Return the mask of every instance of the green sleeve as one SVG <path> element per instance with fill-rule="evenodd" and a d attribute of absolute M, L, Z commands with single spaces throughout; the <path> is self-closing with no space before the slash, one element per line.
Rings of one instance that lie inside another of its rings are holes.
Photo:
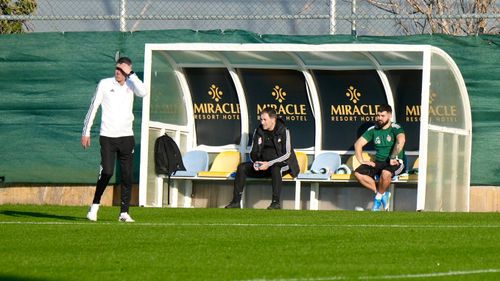
<path fill-rule="evenodd" d="M 366 133 L 363 133 L 362 137 L 368 142 L 369 142 L 373 139 L 373 135 L 374 129 L 372 128 L 369 129 L 364 132 Z"/>
<path fill-rule="evenodd" d="M 396 136 L 400 134 L 401 133 L 405 134 L 403 133 L 405 133 L 403 128 L 400 126 L 398 127 L 400 128 L 394 128 L 394 135 Z"/>

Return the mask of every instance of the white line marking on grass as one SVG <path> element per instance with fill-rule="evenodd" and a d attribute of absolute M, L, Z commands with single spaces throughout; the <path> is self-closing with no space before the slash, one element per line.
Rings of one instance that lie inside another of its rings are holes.
<path fill-rule="evenodd" d="M 455 276 L 470 275 L 488 273 L 496 273 L 500 272 L 500 269 L 480 269 L 482 270 L 460 271 L 439 272 L 433 273 L 416 274 L 396 275 L 374 276 L 364 276 L 358 277 L 359 280 L 382 279 L 402 279 L 429 278 L 436 277 Z"/>
<path fill-rule="evenodd" d="M 365 227 L 370 228 L 452 228 L 500 228 L 500 225 L 420 225 L 398 224 L 288 224 L 254 223 L 156 223 L 140 222 L 128 223 L 105 221 L 92 222 L 88 221 L 73 222 L 59 221 L 34 222 L 26 221 L 0 221 L 0 225 L 16 224 L 37 225 L 124 225 L 168 227 L 196 227 L 200 226 L 211 227 L 291 227 L 289 228 L 298 227 L 322 227 L 326 228 L 330 227 L 345 228 L 361 228 Z"/>
<path fill-rule="evenodd" d="M 432 273 L 411 274 L 393 275 L 371 276 L 348 277 L 338 276 L 327 277 L 307 278 L 301 278 L 279 279 L 260 279 L 242 280 L 238 281 L 317 281 L 340 280 L 347 280 L 351 279 L 358 280 L 386 279 L 406 279 L 429 278 L 440 277 L 455 276 L 459 276 L 479 274 L 492 273 L 499 273 L 500 269 L 479 269 L 481 270 L 461 271 L 438 272 Z"/>
<path fill-rule="evenodd" d="M 341 280 L 345 280 L 348 278 L 339 276 L 337 277 L 328 277 L 308 278 L 301 278 L 281 279 L 260 279 L 242 280 L 232 280 L 235 281 L 322 281 Z"/>

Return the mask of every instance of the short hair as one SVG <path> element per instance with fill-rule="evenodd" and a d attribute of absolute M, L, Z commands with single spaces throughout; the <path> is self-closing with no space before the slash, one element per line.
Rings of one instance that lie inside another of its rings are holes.
<path fill-rule="evenodd" d="M 117 62 L 115 63 L 120 64 L 124 63 L 130 66 L 131 64 L 132 66 L 132 62 L 130 58 L 126 57 L 120 57 L 117 61 Z"/>
<path fill-rule="evenodd" d="M 261 116 L 263 113 L 267 113 L 269 117 L 274 119 L 275 117 L 276 119 L 277 115 L 276 110 L 270 107 L 265 107 L 265 109 L 264 107 L 260 113 Z"/>
<path fill-rule="evenodd" d="M 383 112 L 385 111 L 392 114 L 392 108 L 391 106 L 387 104 L 382 104 L 384 105 L 380 105 L 378 109 L 378 112 Z"/>

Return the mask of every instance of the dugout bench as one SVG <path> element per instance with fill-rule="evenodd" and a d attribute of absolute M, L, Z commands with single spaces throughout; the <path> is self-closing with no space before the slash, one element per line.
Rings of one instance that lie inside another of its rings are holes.
<path fill-rule="evenodd" d="M 204 171 L 191 176 L 172 176 L 171 184 L 168 188 L 169 199 L 168 206 L 175 208 L 180 207 L 188 208 L 192 207 L 192 199 L 193 187 L 195 183 L 199 183 L 200 188 L 203 188 L 203 183 L 217 184 L 223 186 L 229 184 L 228 188 L 233 189 L 232 183 L 234 179 L 234 171 L 239 162 L 231 161 L 224 157 L 218 158 L 224 153 L 220 153 L 212 165 L 211 171 Z M 310 189 L 309 196 L 309 210 L 319 210 L 319 199 L 320 187 L 330 187 L 334 188 L 340 184 L 349 184 L 353 187 L 363 188 L 359 184 L 353 174 L 330 174 L 322 178 L 307 178 L 307 172 L 310 172 L 314 166 L 314 160 L 310 170 L 307 170 L 308 164 L 308 158 L 306 154 L 302 152 L 296 152 L 301 170 L 299 177 L 293 178 L 288 175 L 283 177 L 283 189 L 292 183 L 294 190 L 294 200 L 293 209 L 298 210 L 302 209 L 302 189 L 305 184 L 309 185 Z M 391 196 L 391 211 L 394 205 L 395 191 L 395 185 L 403 185 L 411 187 L 416 187 L 418 176 L 414 174 L 405 174 L 394 178 L 389 188 L 393 196 Z M 270 178 L 249 178 L 247 180 L 247 187 L 245 188 L 242 200 L 242 206 L 245 207 L 246 196 L 249 191 L 248 186 L 263 182 L 269 185 Z M 157 191 L 160 196 L 158 199 L 158 207 L 163 206 L 164 181 L 165 175 L 158 175 L 157 180 Z M 354 156 L 345 155 L 349 156 L 345 162 L 352 171 L 359 165 Z M 179 205 L 179 186 L 183 184 L 183 202 L 182 206 Z M 231 164 L 224 168 L 224 167 L 217 166 L 221 164 Z M 418 168 L 418 159 L 413 166 Z M 370 156 L 366 153 L 364 153 L 364 159 Z M 228 200 L 220 203 L 224 204 L 230 201 Z M 239 153 L 235 151 L 231 153 Z"/>

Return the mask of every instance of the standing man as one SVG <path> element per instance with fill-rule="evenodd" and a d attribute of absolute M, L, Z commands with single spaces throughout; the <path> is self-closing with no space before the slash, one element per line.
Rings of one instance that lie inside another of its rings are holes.
<path fill-rule="evenodd" d="M 121 174 L 121 212 L 119 216 L 119 221 L 126 222 L 135 222 L 128 213 L 131 194 L 131 187 L 133 179 L 133 162 L 135 142 L 132 128 L 134 117 L 132 109 L 133 109 L 134 94 L 140 97 L 146 96 L 147 94 L 144 84 L 132 70 L 132 63 L 130 59 L 126 57 L 121 57 L 116 63 L 114 77 L 102 79 L 99 83 L 84 122 L 81 143 L 85 150 L 90 146 L 90 132 L 97 111 L 100 105 L 102 112 L 100 132 L 101 158 L 100 172 L 96 186 L 93 202 L 87 215 L 87 218 L 92 221 L 97 221 L 97 214 L 102 194 L 107 186 L 113 174 L 116 155 L 120 161 Z"/>
<path fill-rule="evenodd" d="M 404 131 L 400 125 L 392 122 L 392 109 L 390 105 L 381 105 L 378 109 L 376 117 L 376 125 L 369 128 L 354 144 L 356 158 L 362 164 L 355 170 L 354 174 L 358 181 L 365 187 L 373 191 L 375 195 L 372 211 L 389 210 L 390 198 L 391 194 L 387 190 L 393 177 L 400 174 L 404 169 L 403 160 L 405 156 L 404 149 L 405 139 L 405 135 Z M 376 150 L 375 161 L 365 161 L 362 157 L 363 148 L 369 141 L 373 141 Z M 377 186 L 374 177 L 379 175 L 379 181 Z"/>
<path fill-rule="evenodd" d="M 276 111 L 269 107 L 265 107 L 260 114 L 260 120 L 261 124 L 254 132 L 250 156 L 250 162 L 241 163 L 238 167 L 236 177 L 234 182 L 233 199 L 225 208 L 241 208 L 240 202 L 245 183 L 247 176 L 254 177 L 272 177 L 272 202 L 267 209 L 281 209 L 280 200 L 282 180 L 282 175 L 289 173 L 295 177 L 299 172 L 299 166 L 293 149 L 291 143 L 290 132 L 286 127 L 283 120 L 277 117 Z"/>

